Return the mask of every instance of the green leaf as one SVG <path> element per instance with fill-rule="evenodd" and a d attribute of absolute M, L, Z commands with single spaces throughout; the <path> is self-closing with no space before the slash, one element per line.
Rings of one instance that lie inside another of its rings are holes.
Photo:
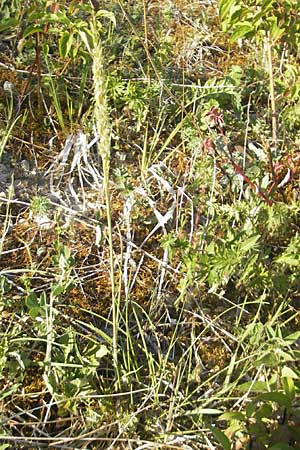
<path fill-rule="evenodd" d="M 268 390 L 268 385 L 267 383 L 262 381 L 258 381 L 254 382 L 254 383 L 250 381 L 251 382 L 246 382 L 241 384 L 237 386 L 237 389 L 242 392 L 247 392 L 249 389 L 250 391 L 251 392 L 267 392 Z"/>
<path fill-rule="evenodd" d="M 221 0 L 219 3 L 219 12 L 221 20 L 222 21 L 227 18 L 228 15 L 232 7 L 236 2 L 236 0 Z"/>
<path fill-rule="evenodd" d="M 219 429 L 215 427 L 211 426 L 210 429 L 210 430 L 219 443 L 222 445 L 225 450 L 229 450 L 231 449 L 231 445 L 230 441 L 226 435 Z"/>
<path fill-rule="evenodd" d="M 256 244 L 260 236 L 259 235 L 255 235 L 251 237 L 242 242 L 240 248 L 241 251 L 246 253 L 249 250 L 255 248 L 255 244 Z"/>
<path fill-rule="evenodd" d="M 267 393 L 266 393 L 259 395 L 258 400 L 261 401 L 268 401 L 275 402 L 282 406 L 289 407 L 290 405 L 290 400 L 286 394 L 279 392 L 269 392 Z"/>
<path fill-rule="evenodd" d="M 35 24 L 30 24 L 24 31 L 22 37 L 25 38 L 30 37 L 28 36 L 33 35 L 39 32 L 42 32 L 43 30 L 43 28 L 42 27 Z"/>
<path fill-rule="evenodd" d="M 243 422 L 232 421 L 234 422 L 231 422 L 230 426 L 226 428 L 226 432 L 228 435 L 229 436 L 233 436 L 237 434 L 238 432 L 242 431 L 247 433 L 247 428 L 246 430 L 245 422 L 241 423 Z"/>
<path fill-rule="evenodd" d="M 0 446 L 0 450 L 4 450 L 8 448 L 9 448 L 10 444 L 3 444 L 1 445 Z"/>
<path fill-rule="evenodd" d="M 38 305 L 37 307 L 34 307 L 30 308 L 29 312 L 29 316 L 34 320 L 41 314 L 41 309 Z"/>
<path fill-rule="evenodd" d="M 53 284 L 51 291 L 52 289 L 52 294 L 55 296 L 59 296 L 61 294 L 65 291 L 65 284 L 61 283 L 59 283 L 54 285 Z"/>
<path fill-rule="evenodd" d="M 277 20 L 275 19 L 273 22 L 270 32 L 271 38 L 275 41 L 279 39 L 283 34 L 286 31 L 282 28 L 279 28 L 277 24 Z"/>
<path fill-rule="evenodd" d="M 92 47 L 89 41 L 89 38 L 88 33 L 82 30 L 78 30 L 78 34 L 79 34 L 81 39 L 85 45 L 89 53 L 91 53 L 92 49 Z"/>
<path fill-rule="evenodd" d="M 52 287 L 51 291 L 54 296 L 58 296 L 63 293 L 64 293 L 73 287 L 73 281 L 70 279 L 64 282 L 60 282 L 56 284 L 53 284 Z"/>
<path fill-rule="evenodd" d="M 252 23 L 248 22 L 244 21 L 246 22 L 242 22 L 238 23 L 233 34 L 231 35 L 230 40 L 232 42 L 236 41 L 241 38 L 245 36 L 250 33 L 255 31 Z"/>
<path fill-rule="evenodd" d="M 293 370 L 290 368 L 286 366 L 284 366 L 281 373 L 283 377 L 288 377 L 294 379 L 299 379 L 299 375 Z"/>
<path fill-rule="evenodd" d="M 248 418 L 252 417 L 255 413 L 257 409 L 257 406 L 255 402 L 251 401 L 246 407 L 246 417 Z"/>
<path fill-rule="evenodd" d="M 265 7 L 260 8 L 259 12 L 253 17 L 253 24 L 257 27 L 261 25 L 263 25 L 267 23 L 267 17 L 268 12 L 272 10 L 272 5 L 270 4 L 274 1 L 270 2 L 269 0 L 267 2 L 263 2 L 265 3 Z"/>
<path fill-rule="evenodd" d="M 295 332 L 285 337 L 285 342 L 289 340 L 288 345 L 294 344 L 293 343 L 300 338 L 300 332 Z"/>
<path fill-rule="evenodd" d="M 291 403 L 295 396 L 295 386 L 292 378 L 290 377 L 283 377 L 282 380 L 282 385 L 286 395 L 287 395 Z"/>
<path fill-rule="evenodd" d="M 266 352 L 263 356 L 259 358 L 254 362 L 254 366 L 257 367 L 258 367 L 263 364 L 269 367 L 276 367 L 278 364 L 278 351 L 276 355 L 274 352 L 268 351 L 270 352 Z"/>
<path fill-rule="evenodd" d="M 294 352 L 285 351 L 278 348 L 277 347 L 276 352 L 277 358 L 282 362 L 290 362 L 294 361 Z M 284 345 L 287 346 L 287 345 L 288 344 Z"/>
<path fill-rule="evenodd" d="M 36 294 L 33 292 L 31 292 L 27 297 L 25 301 L 26 306 L 30 308 L 36 307 L 39 306 L 39 305 Z"/>
<path fill-rule="evenodd" d="M 227 26 L 230 26 L 230 23 L 233 15 L 237 14 L 242 8 L 241 7 L 241 2 L 238 0 L 221 0 L 220 2 L 219 11 L 221 20 L 225 26 L 225 27 L 222 28 L 227 31 Z"/>
<path fill-rule="evenodd" d="M 227 412 L 223 414 L 222 413 L 220 417 L 218 417 L 218 420 L 230 420 L 228 421 L 235 420 L 240 420 L 244 421 L 245 419 L 245 414 L 242 413 L 238 411 L 233 411 L 231 412 Z"/>
<path fill-rule="evenodd" d="M 72 21 L 62 12 L 58 12 L 56 13 L 50 13 L 46 15 L 44 15 L 42 22 L 45 23 L 49 23 L 58 24 L 58 23 L 66 25 L 70 27 L 71 27 L 72 23 Z"/>
<path fill-rule="evenodd" d="M 104 17 L 110 20 L 116 28 L 116 20 L 115 16 L 112 12 L 105 10 L 99 10 L 96 15 L 96 18 L 100 18 Z"/>
<path fill-rule="evenodd" d="M 97 351 L 95 355 L 95 356 L 98 360 L 102 358 L 108 354 L 109 352 L 108 348 L 105 345 L 101 345 Z"/>
<path fill-rule="evenodd" d="M 14 18 L 8 18 L 0 21 L 0 32 L 2 32 L 8 30 L 17 26 L 18 22 L 18 20 Z"/>
<path fill-rule="evenodd" d="M 64 31 L 59 40 L 59 52 L 61 57 L 66 58 L 68 55 L 72 47 L 74 38 L 73 37 L 73 33 L 69 33 L 68 31 Z"/>

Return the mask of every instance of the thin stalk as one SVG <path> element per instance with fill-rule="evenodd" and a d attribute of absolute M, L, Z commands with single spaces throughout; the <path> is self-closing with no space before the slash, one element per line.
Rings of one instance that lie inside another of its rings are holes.
<path fill-rule="evenodd" d="M 54 302 L 54 297 L 52 291 L 50 294 L 49 303 L 48 307 L 46 309 L 46 341 L 47 339 L 46 348 L 44 361 L 45 367 L 44 376 L 45 380 L 48 380 L 48 376 L 50 372 L 51 367 L 52 355 L 52 348 L 54 340 L 54 312 L 53 308 Z"/>
<path fill-rule="evenodd" d="M 147 1 L 143 0 L 143 13 L 144 31 L 144 43 L 146 51 L 146 53 L 149 53 L 148 37 L 147 20 L 147 9 L 146 2 Z M 147 81 L 149 85 L 151 82 L 150 73 L 149 60 L 147 63 Z"/>
<path fill-rule="evenodd" d="M 36 36 L 36 49 L 35 47 L 36 55 L 36 60 L 37 80 L 37 94 L 38 106 L 38 110 L 40 113 L 42 109 L 41 90 L 41 55 L 40 38 L 40 34 L 38 31 L 35 36 Z"/>
<path fill-rule="evenodd" d="M 266 41 L 267 43 L 267 55 L 268 59 L 269 77 L 270 103 L 271 102 L 272 126 L 272 147 L 268 146 L 267 149 L 268 156 L 270 168 L 272 175 L 274 183 L 277 181 L 273 163 L 272 154 L 272 149 L 276 155 L 277 151 L 277 125 L 276 102 L 275 97 L 274 76 L 273 72 L 272 51 L 272 47 L 271 42 L 269 34 Z"/>
<path fill-rule="evenodd" d="M 117 295 L 115 286 L 114 263 L 113 235 L 111 211 L 111 201 L 109 185 L 110 161 L 110 149 L 111 127 L 108 114 L 106 91 L 106 84 L 104 66 L 102 45 L 97 28 L 96 19 L 94 18 L 91 25 L 94 47 L 92 53 L 92 57 L 93 61 L 92 66 L 94 93 L 95 108 L 94 112 L 96 129 L 99 138 L 98 143 L 98 150 L 102 161 L 103 169 L 103 184 L 105 196 L 107 215 L 107 221 L 110 268 L 110 276 L 112 308 L 113 337 L 112 341 L 113 353 L 113 361 L 116 377 L 118 381 L 120 380 L 118 366 L 118 332 L 119 310 L 119 300 Z"/>

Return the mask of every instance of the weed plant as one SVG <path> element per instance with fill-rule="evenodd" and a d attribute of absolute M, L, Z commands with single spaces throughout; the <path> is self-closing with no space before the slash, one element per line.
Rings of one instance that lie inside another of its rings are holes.
<path fill-rule="evenodd" d="M 20 448 L 106 449 L 260 449 L 287 450 L 300 448 L 299 285 L 300 246 L 299 169 L 299 21 L 297 0 L 244 2 L 233 0 L 188 2 L 184 0 L 59 2 L 3 0 L 0 6 L 0 84 L 0 170 L 1 241 L 0 280 L 0 450 Z"/>

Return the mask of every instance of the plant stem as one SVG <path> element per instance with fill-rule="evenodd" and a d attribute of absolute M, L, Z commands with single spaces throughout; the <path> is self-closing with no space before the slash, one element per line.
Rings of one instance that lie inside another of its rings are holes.
<path fill-rule="evenodd" d="M 103 169 L 103 184 L 105 196 L 107 215 L 108 238 L 109 248 L 110 275 L 112 306 L 113 336 L 113 361 L 117 380 L 119 380 L 118 361 L 118 323 L 119 309 L 118 300 L 115 287 L 114 263 L 113 236 L 112 230 L 111 207 L 111 202 L 109 184 L 110 160 L 110 149 L 111 127 L 107 110 L 106 83 L 104 70 L 103 53 L 102 45 L 95 18 L 93 18 L 92 25 L 93 46 L 92 57 L 93 61 L 92 65 L 94 92 L 95 109 L 94 111 L 96 127 L 99 139 L 98 142 L 98 150 L 102 161 Z"/>
<path fill-rule="evenodd" d="M 143 0 L 143 13 L 144 31 L 144 42 L 146 53 L 149 53 L 148 38 L 147 19 L 147 9 L 146 2 L 147 1 Z M 150 76 L 150 71 L 149 62 L 147 59 L 147 77 L 148 83 L 149 85 L 151 81 Z"/>
<path fill-rule="evenodd" d="M 272 149 L 276 155 L 277 149 L 277 125 L 276 102 L 275 98 L 274 77 L 273 73 L 272 52 L 272 47 L 270 38 L 270 34 L 268 32 L 267 41 L 266 39 L 267 47 L 268 64 L 269 70 L 269 81 L 270 99 L 271 103 L 272 125 L 272 146 L 268 146 L 267 149 L 268 156 L 270 168 L 272 175 L 274 183 L 276 183 L 276 175 L 274 169 L 273 161 L 272 156 Z"/>
<path fill-rule="evenodd" d="M 52 291 L 50 294 L 49 300 L 49 304 L 47 308 L 46 325 L 46 337 L 47 341 L 44 362 L 45 368 L 44 373 L 44 377 L 46 377 L 47 378 L 50 372 L 51 367 L 52 355 L 52 349 L 54 338 L 54 310 L 53 312 L 54 298 Z"/>

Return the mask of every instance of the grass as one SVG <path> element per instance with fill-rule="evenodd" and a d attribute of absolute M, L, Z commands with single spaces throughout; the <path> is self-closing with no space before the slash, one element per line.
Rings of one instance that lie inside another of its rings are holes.
<path fill-rule="evenodd" d="M 298 78 L 298 53 L 279 38 L 265 49 L 257 33 L 254 40 L 242 35 L 243 46 L 232 41 L 228 24 L 223 29 L 218 9 L 226 8 L 223 2 L 164 1 L 160 3 L 99 2 L 50 6 L 41 0 L 25 12 L 4 3 L 0 8 L 6 57 L 0 72 L 1 83 L 13 82 L 15 93 L 2 90 L 0 195 L 1 213 L 0 306 L 0 448 L 127 449 L 299 449 L 299 247 L 299 125 L 294 116 L 299 102 L 297 90 L 290 83 Z M 15 97 L 23 93 L 17 115 L 14 111 Z M 17 59 L 13 50 L 24 31 Z"/>
<path fill-rule="evenodd" d="M 113 361 L 117 383 L 120 384 L 118 357 L 118 340 L 119 318 L 119 299 L 116 292 L 114 268 L 114 258 L 115 256 L 113 244 L 113 233 L 111 212 L 111 197 L 109 184 L 110 178 L 110 158 L 111 128 L 109 120 L 108 113 L 106 90 L 106 82 L 104 70 L 104 62 L 103 51 L 100 34 L 98 30 L 96 17 L 93 17 L 92 29 L 93 45 L 92 55 L 93 65 L 92 67 L 95 105 L 95 124 L 98 141 L 98 151 L 101 158 L 103 170 L 103 188 L 105 195 L 107 219 L 107 226 L 109 249 L 110 283 L 112 304 L 111 308 L 112 312 L 113 334 L 112 344 L 113 350 Z"/>

